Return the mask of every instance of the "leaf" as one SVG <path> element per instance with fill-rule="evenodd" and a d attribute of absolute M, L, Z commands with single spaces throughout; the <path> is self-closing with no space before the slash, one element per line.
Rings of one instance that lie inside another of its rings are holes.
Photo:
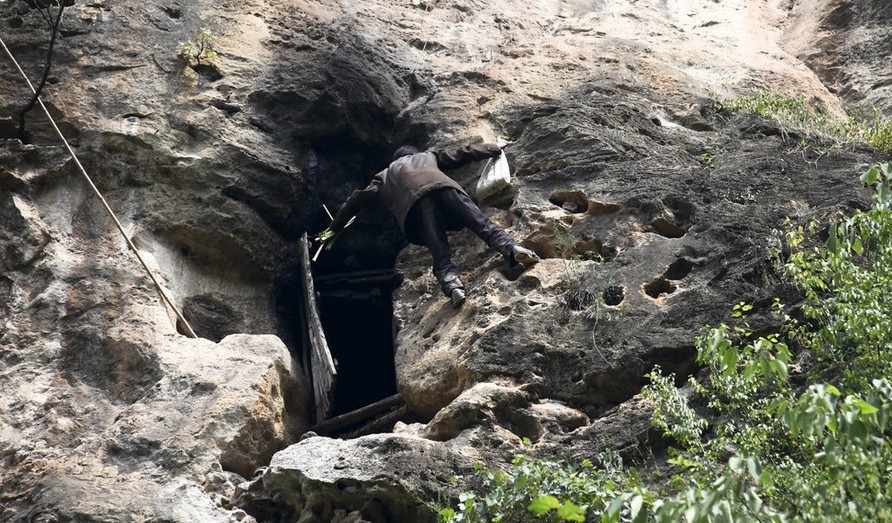
<path fill-rule="evenodd" d="M 889 186 L 884 183 L 879 185 L 878 192 L 878 198 L 881 203 L 884 203 L 888 201 L 889 193 Z"/>
<path fill-rule="evenodd" d="M 860 237 L 856 236 L 855 237 L 852 243 L 852 249 L 857 255 L 861 255 L 863 251 L 863 246 Z"/>
<path fill-rule="evenodd" d="M 829 236 L 826 245 L 829 252 L 836 255 L 839 251 L 838 237 L 837 228 L 837 224 L 832 224 L 829 230 Z"/>
<path fill-rule="evenodd" d="M 623 504 L 623 496 L 618 496 L 610 501 L 604 513 L 609 516 L 613 520 L 618 520 L 618 517 Z"/>
<path fill-rule="evenodd" d="M 856 400 L 853 404 L 860 409 L 860 413 L 863 415 L 870 415 L 879 412 L 878 408 L 863 400 Z"/>
<path fill-rule="evenodd" d="M 533 500 L 527 508 L 528 511 L 539 516 L 543 515 L 551 510 L 556 509 L 560 506 L 559 500 L 553 496 L 549 495 L 543 495 Z"/>
<path fill-rule="evenodd" d="M 638 515 L 643 505 L 643 497 L 640 495 L 635 495 L 631 501 L 630 505 L 631 511 L 631 516 L 634 520 Z"/>
<path fill-rule="evenodd" d="M 586 511 L 582 508 L 570 501 L 565 501 L 559 506 L 557 511 L 558 515 L 562 520 L 583 523 L 585 520 L 585 515 Z"/>
<path fill-rule="evenodd" d="M 758 461 L 752 458 L 748 458 L 746 461 L 747 470 L 751 478 L 758 483 L 762 475 L 761 467 L 759 465 Z"/>
<path fill-rule="evenodd" d="M 727 349 L 722 356 L 722 363 L 724 372 L 722 373 L 727 375 L 733 373 L 736 369 L 739 359 L 739 352 L 737 347 L 732 346 Z"/>
<path fill-rule="evenodd" d="M 775 370 L 775 374 L 777 374 L 782 380 L 786 380 L 788 377 L 788 365 L 784 360 L 780 359 L 772 360 L 772 365 Z"/>

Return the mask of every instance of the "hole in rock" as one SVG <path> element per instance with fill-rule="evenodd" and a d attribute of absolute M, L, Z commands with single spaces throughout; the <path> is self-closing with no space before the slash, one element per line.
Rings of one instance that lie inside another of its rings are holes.
<path fill-rule="evenodd" d="M 668 238 L 681 238 L 687 233 L 687 227 L 683 227 L 671 222 L 663 217 L 658 217 L 652 221 L 650 225 L 656 233 Z"/>
<path fill-rule="evenodd" d="M 316 424 L 327 421 L 338 422 L 325 429 L 328 434 L 349 437 L 362 433 L 390 431 L 394 422 L 406 418 L 405 410 L 389 408 L 366 415 L 366 408 L 397 394 L 394 363 L 392 291 L 399 284 L 394 269 L 397 254 L 407 244 L 392 217 L 381 205 L 371 205 L 361 210 L 355 221 L 338 238 L 331 250 L 323 250 L 312 268 L 316 300 L 322 327 L 332 356 L 336 362 L 337 377 L 332 396 L 332 409 L 327 419 L 315 419 Z M 363 189 L 378 171 L 389 162 L 394 147 L 384 143 L 375 144 L 363 143 L 353 137 L 342 134 L 313 141 L 308 159 L 312 191 L 320 196 L 311 233 L 325 228 L 330 222 L 321 205 L 323 201 L 333 214 L 354 189 Z M 404 143 L 423 144 L 426 140 L 408 137 Z M 310 257 L 317 252 L 314 244 Z"/>
<path fill-rule="evenodd" d="M 393 316 L 391 293 L 396 283 L 392 267 L 388 268 L 371 268 L 349 273 L 332 273 L 314 276 L 321 321 L 332 355 L 337 360 L 338 383 L 334 391 L 333 416 L 353 411 L 390 396 L 396 394 L 392 330 Z"/>
<path fill-rule="evenodd" d="M 603 296 L 604 303 L 609 306 L 616 306 L 621 304 L 624 299 L 624 290 L 623 286 L 619 285 L 614 285 L 609 287 L 604 291 Z"/>
<path fill-rule="evenodd" d="M 562 307 L 572 310 L 577 311 L 585 310 L 595 302 L 595 294 L 589 290 L 581 287 L 582 286 L 573 286 L 573 288 L 567 290 L 560 296 L 559 301 Z"/>
<path fill-rule="evenodd" d="M 582 237 L 577 237 L 578 233 L 574 232 L 571 226 L 562 224 L 555 224 L 551 227 L 543 227 L 522 241 L 522 245 L 535 251 L 540 258 L 559 258 L 582 261 L 591 260 L 604 262 L 613 260 L 618 253 L 616 248 L 605 245 L 601 240 L 581 234 Z"/>
<path fill-rule="evenodd" d="M 680 280 L 686 277 L 691 271 L 693 267 L 693 263 L 689 260 L 684 258 L 680 258 L 671 264 L 665 272 L 664 277 L 670 280 Z"/>
<path fill-rule="evenodd" d="M 676 284 L 662 276 L 644 285 L 644 292 L 649 296 L 655 299 L 663 295 L 669 295 L 673 293 L 677 290 Z"/>
<path fill-rule="evenodd" d="M 696 348 L 692 346 L 677 346 L 675 347 L 660 347 L 652 349 L 649 353 L 643 356 L 643 360 L 647 363 L 647 368 L 651 368 L 655 365 L 659 365 L 667 373 L 675 374 L 676 386 L 683 386 L 690 376 L 696 372 L 697 368 L 696 360 L 697 352 Z"/>
<path fill-rule="evenodd" d="M 573 248 L 573 252 L 574 256 L 584 260 L 609 261 L 614 259 L 617 254 L 617 250 L 612 247 L 606 246 L 599 240 L 595 239 L 578 241 Z"/>
<path fill-rule="evenodd" d="M 219 297 L 212 294 L 203 294 L 184 298 L 182 309 L 183 315 L 195 332 L 202 337 L 218 342 L 228 335 L 241 332 L 247 332 L 243 313 L 229 304 Z"/>
<path fill-rule="evenodd" d="M 181 18 L 182 14 L 181 9 L 177 6 L 162 6 L 161 9 L 163 11 L 167 14 L 169 18 L 176 20 Z"/>
<path fill-rule="evenodd" d="M 585 213 L 589 208 L 589 202 L 587 196 L 581 191 L 555 191 L 549 198 L 550 202 L 572 213 Z"/>
<path fill-rule="evenodd" d="M 212 82 L 219 80 L 223 78 L 222 74 L 216 66 L 207 64 L 199 64 L 201 65 L 192 66 L 192 69 L 197 73 L 209 81 Z"/>
<path fill-rule="evenodd" d="M 0 139 L 13 139 L 17 138 L 18 125 L 16 121 L 11 118 L 0 118 Z"/>

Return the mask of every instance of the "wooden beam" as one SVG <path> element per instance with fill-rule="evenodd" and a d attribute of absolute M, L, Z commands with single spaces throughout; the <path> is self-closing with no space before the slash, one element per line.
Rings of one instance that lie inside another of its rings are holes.
<path fill-rule="evenodd" d="M 333 393 L 337 380 L 337 371 L 335 362 L 330 352 L 322 326 L 315 297 L 315 291 L 310 264 L 308 239 L 305 232 L 299 243 L 300 262 L 304 308 L 304 320 L 307 326 L 309 346 L 310 364 L 311 386 L 314 398 L 315 414 L 316 422 L 327 419 L 331 412 L 333 400 Z"/>
<path fill-rule="evenodd" d="M 391 279 L 395 277 L 395 271 L 392 269 L 381 269 L 375 270 L 356 271 L 343 273 L 334 273 L 317 277 L 315 280 L 317 284 L 333 282 L 348 281 L 371 279 L 373 280 L 382 279 Z"/>
<path fill-rule="evenodd" d="M 353 411 L 329 419 L 317 424 L 309 429 L 317 434 L 324 435 L 354 424 L 394 408 L 405 404 L 400 394 L 396 394 L 387 398 Z"/>
<path fill-rule="evenodd" d="M 409 415 L 409 411 L 408 406 L 403 405 L 376 417 L 358 428 L 347 433 L 341 434 L 338 436 L 345 439 L 351 439 L 370 434 L 380 432 L 391 432 L 396 422 L 399 421 Z"/>

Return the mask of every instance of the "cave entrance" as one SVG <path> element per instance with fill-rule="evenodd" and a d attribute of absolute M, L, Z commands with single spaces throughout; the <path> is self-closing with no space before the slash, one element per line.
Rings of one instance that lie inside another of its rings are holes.
<path fill-rule="evenodd" d="M 390 430 L 395 422 L 405 416 L 405 406 L 397 392 L 393 352 L 392 309 L 391 294 L 397 283 L 393 267 L 368 269 L 359 271 L 318 274 L 311 266 L 308 240 L 305 234 L 300 243 L 302 291 L 301 319 L 303 323 L 302 358 L 312 392 L 312 408 L 315 420 L 312 430 L 324 434 L 353 435 Z"/>
<path fill-rule="evenodd" d="M 392 327 L 393 315 L 391 296 L 395 281 L 393 267 L 380 269 L 371 269 L 353 272 L 321 274 L 315 276 L 316 297 L 322 324 L 331 352 L 337 363 L 338 381 L 333 394 L 332 416 L 339 416 L 356 410 L 396 394 Z"/>
<path fill-rule="evenodd" d="M 364 433 L 390 431 L 396 421 L 407 419 L 406 409 L 398 399 L 394 363 L 394 339 L 392 293 L 399 283 L 394 268 L 397 255 L 408 244 L 393 218 L 382 205 L 370 205 L 357 215 L 355 222 L 338 237 L 331 250 L 324 250 L 311 266 L 313 293 L 308 299 L 315 301 L 321 328 L 336 366 L 337 377 L 329 397 L 330 407 L 324 416 L 317 416 L 312 431 L 348 437 Z M 394 147 L 388 141 L 364 142 L 349 133 L 314 139 L 307 153 L 310 193 L 305 218 L 311 234 L 324 229 L 331 222 L 322 205 L 333 213 L 355 189 L 365 187 L 375 173 L 388 164 Z M 399 143 L 424 144 L 426 136 L 409 132 L 410 136 L 400 137 Z M 309 255 L 315 257 L 317 246 L 312 245 Z"/>

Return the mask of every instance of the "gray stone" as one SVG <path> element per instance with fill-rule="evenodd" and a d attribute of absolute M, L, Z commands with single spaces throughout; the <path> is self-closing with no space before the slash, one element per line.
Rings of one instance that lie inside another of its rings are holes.
<path fill-rule="evenodd" d="M 436 521 L 431 508 L 418 504 L 421 499 L 433 500 L 452 475 L 472 470 L 473 462 L 443 444 L 416 437 L 396 434 L 376 434 L 349 440 L 342 440 L 319 437 L 308 438 L 276 454 L 263 476 L 263 488 L 279 503 L 292 508 L 299 514 L 299 521 L 342 521 L 347 513 L 364 521 Z"/>

